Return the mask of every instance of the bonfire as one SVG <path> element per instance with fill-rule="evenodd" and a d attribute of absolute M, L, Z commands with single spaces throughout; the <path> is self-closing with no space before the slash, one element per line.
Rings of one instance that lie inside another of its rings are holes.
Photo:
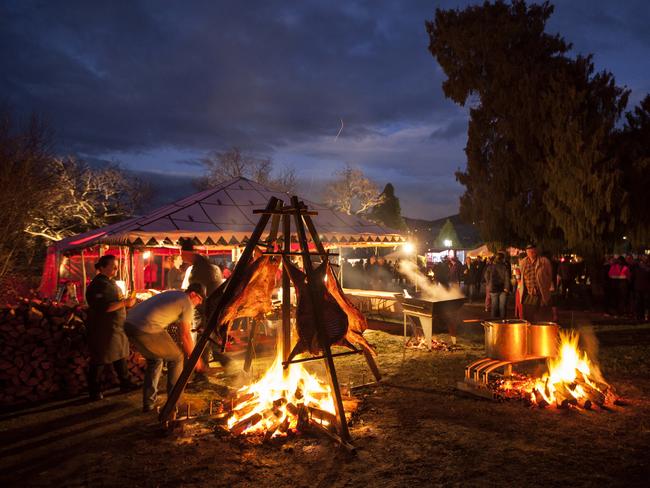
<path fill-rule="evenodd" d="M 511 378 L 500 380 L 496 386 L 497 390 L 506 398 L 521 397 L 526 399 L 533 405 L 545 407 L 550 406 L 565 408 L 576 407 L 587 409 L 597 406 L 604 409 L 618 401 L 613 388 L 605 381 L 598 367 L 589 358 L 586 352 L 579 350 L 579 334 L 575 332 L 561 332 L 559 352 L 557 357 L 548 359 L 547 363 L 548 371 L 540 378 L 532 378 L 521 375 L 516 375 Z"/>
<path fill-rule="evenodd" d="M 283 368 L 281 355 L 279 353 L 273 364 L 260 380 L 240 389 L 233 400 L 232 410 L 228 422 L 228 428 L 234 435 L 247 434 L 263 434 L 268 438 L 285 435 L 305 427 L 310 420 L 317 421 L 325 428 L 330 428 L 336 417 L 333 395 L 329 386 L 310 373 L 300 364 L 291 364 L 287 369 Z"/>

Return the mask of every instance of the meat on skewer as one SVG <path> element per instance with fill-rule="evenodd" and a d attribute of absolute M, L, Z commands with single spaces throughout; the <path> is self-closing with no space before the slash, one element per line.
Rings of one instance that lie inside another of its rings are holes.
<path fill-rule="evenodd" d="M 337 302 L 346 314 L 348 318 L 348 327 L 345 338 L 349 343 L 356 345 L 366 350 L 374 356 L 376 356 L 376 350 L 363 336 L 363 332 L 369 327 L 365 317 L 354 305 L 344 293 L 340 284 L 333 271 L 332 267 L 329 262 L 325 262 L 327 278 L 325 282 L 327 289 Z"/>
<path fill-rule="evenodd" d="M 313 305 L 310 297 L 305 273 L 294 265 L 287 257 L 283 255 L 283 263 L 295 288 L 298 303 L 297 312 L 297 328 L 299 340 L 289 356 L 289 361 L 298 354 L 307 351 L 313 354 L 317 354 L 321 351 L 315 326 L 315 313 L 314 306 L 320 307 L 323 324 L 328 345 L 341 345 L 354 349 L 355 344 L 375 355 L 374 348 L 363 338 L 362 333 L 367 327 L 367 322 L 363 316 L 345 296 L 328 262 L 324 262 L 314 270 L 317 292 L 320 303 Z"/>
<path fill-rule="evenodd" d="M 276 285 L 276 274 L 278 269 L 279 259 L 274 256 L 260 256 L 252 261 L 247 267 L 244 274 L 239 282 L 233 284 L 235 288 L 231 301 L 223 306 L 216 321 L 219 326 L 219 334 L 225 345 L 230 327 L 235 319 L 245 317 L 257 318 L 264 315 L 272 310 L 272 292 Z M 225 281 L 206 299 L 206 312 L 209 316 L 214 312 L 228 281 Z"/>

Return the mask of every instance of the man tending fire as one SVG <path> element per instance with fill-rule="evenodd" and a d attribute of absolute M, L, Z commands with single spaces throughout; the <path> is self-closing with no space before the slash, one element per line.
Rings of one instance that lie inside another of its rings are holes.
<path fill-rule="evenodd" d="M 130 340 L 147 361 L 143 389 L 143 412 L 148 412 L 154 409 L 157 396 L 157 386 L 162 370 L 162 362 L 166 359 L 168 368 L 167 389 L 168 396 L 179 377 L 183 368 L 184 355 L 166 329 L 170 325 L 176 322 L 180 324 L 181 340 L 185 354 L 190 355 L 195 345 L 190 332 L 195 307 L 199 306 L 205 298 L 205 288 L 197 283 L 193 283 L 184 292 L 173 290 L 158 294 L 139 304 L 128 313 L 125 328 Z M 195 368 L 200 371 L 205 369 L 200 357 Z"/>

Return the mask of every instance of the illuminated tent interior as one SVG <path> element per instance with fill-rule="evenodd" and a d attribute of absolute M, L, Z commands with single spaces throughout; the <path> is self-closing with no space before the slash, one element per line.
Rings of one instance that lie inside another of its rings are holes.
<path fill-rule="evenodd" d="M 66 274 L 72 281 L 76 277 L 82 287 L 87 278 L 94 275 L 92 265 L 100 253 L 117 254 L 121 264 L 118 278 L 128 283 L 130 289 L 144 289 L 146 260 L 154 256 L 178 254 L 181 240 L 191 239 L 198 252 L 211 255 L 218 254 L 233 261 L 237 258 L 239 249 L 251 234 L 259 218 L 253 211 L 264 208 L 273 195 L 289 206 L 290 196 L 245 178 L 239 177 L 159 208 L 147 214 L 67 238 L 54 244 L 49 248 L 40 289 L 42 296 L 54 296 Z M 312 218 L 326 248 L 395 246 L 404 242 L 405 238 L 397 231 L 355 216 L 336 211 L 326 206 L 299 197 L 310 209 L 319 213 Z"/>

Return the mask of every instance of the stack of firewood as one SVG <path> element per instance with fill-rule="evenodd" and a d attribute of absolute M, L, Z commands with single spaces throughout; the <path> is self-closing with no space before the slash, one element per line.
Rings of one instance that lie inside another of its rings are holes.
<path fill-rule="evenodd" d="M 0 307 L 0 405 L 10 405 L 76 395 L 88 388 L 86 376 L 88 361 L 85 326 L 86 312 L 82 307 L 65 305 L 54 302 L 24 299 L 16 305 Z M 137 381 L 143 378 L 144 359 L 137 353 L 131 352 L 129 359 L 129 367 L 133 380 Z M 105 382 L 107 387 L 117 383 L 112 368 L 106 368 Z"/>

